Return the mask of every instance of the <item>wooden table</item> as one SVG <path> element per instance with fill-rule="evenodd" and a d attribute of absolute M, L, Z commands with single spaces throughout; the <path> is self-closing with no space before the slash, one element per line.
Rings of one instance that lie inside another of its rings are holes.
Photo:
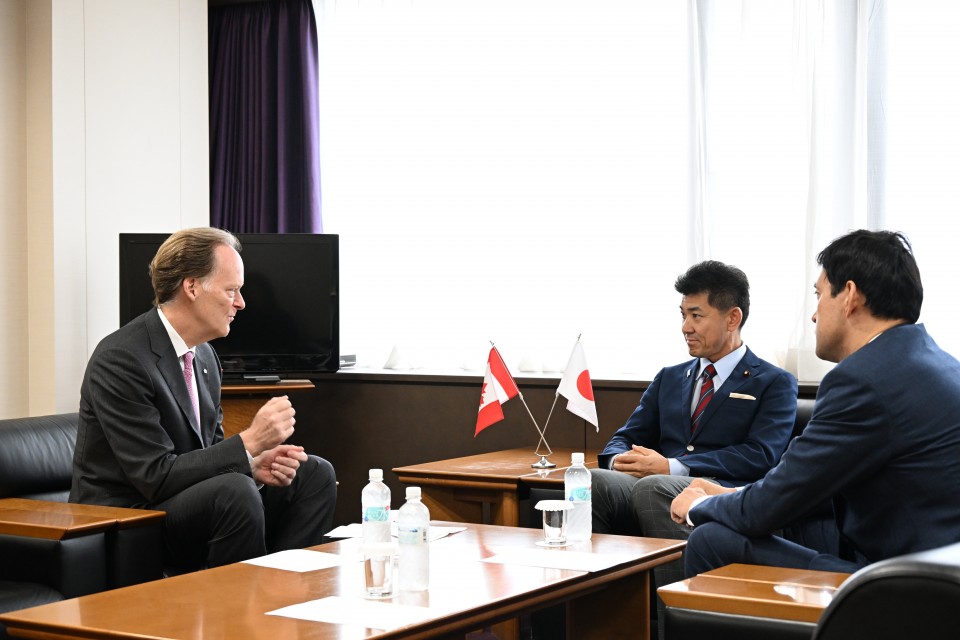
<path fill-rule="evenodd" d="M 618 564 L 596 572 L 485 562 L 479 560 L 508 552 L 541 550 L 534 542 L 543 539 L 541 530 L 483 525 L 467 525 L 467 529 L 431 543 L 431 589 L 422 593 L 404 592 L 382 602 L 429 608 L 428 619 L 389 631 L 365 627 L 360 619 L 351 625 L 264 615 L 281 607 L 332 596 L 363 603 L 362 569 L 357 538 L 311 548 L 343 556 L 343 565 L 302 574 L 240 563 L 4 614 L 0 618 L 10 636 L 45 640 L 108 637 L 115 639 L 212 638 L 250 639 L 347 640 L 374 638 L 451 638 L 544 607 L 567 602 L 568 637 L 578 639 L 649 638 L 649 572 L 653 567 L 679 557 L 686 542 L 680 541 L 594 534 L 592 542 L 546 552 L 560 554 L 573 550 L 616 556 Z M 457 527 L 459 523 L 433 523 Z"/>
<path fill-rule="evenodd" d="M 485 504 L 490 508 L 489 524 L 515 526 L 519 525 L 519 503 L 525 490 L 532 486 L 563 488 L 563 473 L 569 465 L 571 453 L 578 450 L 567 448 L 554 449 L 549 459 L 558 466 L 550 470 L 537 470 L 530 467 L 539 459 L 529 447 L 449 459 L 392 469 L 402 483 L 422 487 L 423 501 L 428 507 L 432 517 L 459 522 L 483 523 L 486 519 L 483 512 Z M 588 468 L 597 468 L 597 451 L 586 451 L 585 463 Z"/>
<path fill-rule="evenodd" d="M 157 511 L 121 508 L 16 498 L 0 499 L 0 534 L 14 535 L 55 540 L 62 540 L 116 528 L 121 529 L 135 528 L 158 522 L 165 516 L 165 512 Z"/>
<path fill-rule="evenodd" d="M 732 564 L 677 583 L 660 587 L 658 593 L 668 607 L 804 622 L 816 624 L 826 607 L 832 600 L 836 591 L 849 574 L 740 564 Z"/>

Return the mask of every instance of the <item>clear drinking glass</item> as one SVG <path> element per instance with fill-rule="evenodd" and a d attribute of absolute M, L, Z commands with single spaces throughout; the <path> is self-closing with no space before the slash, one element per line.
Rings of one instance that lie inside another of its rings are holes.
<path fill-rule="evenodd" d="M 397 554 L 397 546 L 393 543 L 369 543 L 362 546 L 364 574 L 364 581 L 366 592 L 369 597 L 381 598 L 390 596 L 393 591 L 394 571 L 395 561 Z"/>
<path fill-rule="evenodd" d="M 543 515 L 543 525 L 544 541 L 536 543 L 541 546 L 562 546 L 566 544 L 567 511 L 572 508 L 572 504 L 564 500 L 541 500 L 536 504 L 536 509 L 541 510 Z"/>

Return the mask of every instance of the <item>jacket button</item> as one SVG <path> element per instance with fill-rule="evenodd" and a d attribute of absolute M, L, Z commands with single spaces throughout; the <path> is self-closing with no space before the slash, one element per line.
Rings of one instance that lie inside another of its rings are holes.
<path fill-rule="evenodd" d="M 690 445 L 687 445 L 686 449 L 689 453 L 690 452 L 694 451 L 694 447 L 691 443 Z"/>

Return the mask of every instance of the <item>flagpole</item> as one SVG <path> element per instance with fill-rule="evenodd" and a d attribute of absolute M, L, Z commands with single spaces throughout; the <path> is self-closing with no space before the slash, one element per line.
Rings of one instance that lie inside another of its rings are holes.
<path fill-rule="evenodd" d="M 540 461 L 531 465 L 534 468 L 542 469 L 555 467 L 556 465 L 545 458 L 552 454 L 552 450 L 549 446 L 545 439 L 544 432 L 536 421 L 524 398 L 523 394 L 517 385 L 517 394 L 531 419 L 540 437 L 540 441 L 543 441 L 549 452 L 545 455 L 538 454 L 539 446 L 539 441 L 534 453 L 536 455 L 540 455 Z M 490 340 L 491 348 L 495 348 L 494 342 Z"/>
<path fill-rule="evenodd" d="M 553 415 L 553 411 L 557 405 L 557 400 L 560 396 L 560 388 L 553 393 L 553 403 L 550 407 L 550 413 L 547 414 L 547 421 L 543 423 L 543 430 L 537 429 L 540 433 L 540 440 L 537 444 L 537 448 L 534 450 L 534 454 L 541 455 L 536 452 L 540 450 L 540 442 L 543 442 L 549 452 L 548 456 L 553 454 L 553 450 L 550 449 L 550 445 L 547 441 L 547 429 L 550 425 L 550 419 Z M 573 357 L 573 352 L 577 350 L 577 345 L 580 344 L 580 338 L 584 335 L 581 333 L 577 335 L 577 341 L 573 343 L 573 351 L 570 352 L 570 356 Z M 544 461 L 543 455 L 540 462 Z"/>

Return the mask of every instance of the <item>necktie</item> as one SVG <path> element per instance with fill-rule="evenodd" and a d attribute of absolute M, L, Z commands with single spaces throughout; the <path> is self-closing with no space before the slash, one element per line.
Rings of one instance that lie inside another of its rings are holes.
<path fill-rule="evenodd" d="M 700 419 L 713 394 L 714 389 L 713 378 L 717 373 L 713 365 L 709 364 L 704 370 L 702 374 L 702 381 L 699 399 L 692 415 L 692 432 L 695 433 Z"/>
<path fill-rule="evenodd" d="M 183 373 L 194 414 L 196 416 L 198 425 L 200 424 L 199 407 L 197 396 L 194 389 L 193 380 L 194 371 L 193 364 L 194 353 L 188 350 L 184 355 L 184 366 Z"/>

